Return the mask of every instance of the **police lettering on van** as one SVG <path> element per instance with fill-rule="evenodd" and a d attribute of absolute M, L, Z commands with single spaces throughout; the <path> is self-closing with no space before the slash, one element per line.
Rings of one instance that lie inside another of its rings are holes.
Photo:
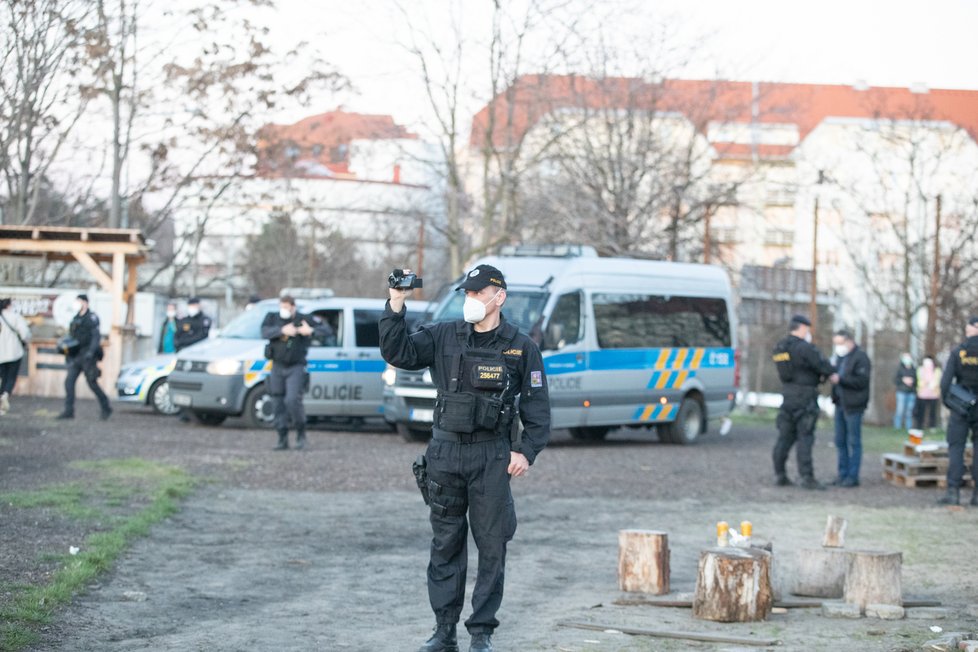
<path fill-rule="evenodd" d="M 617 258 L 600 258 L 591 247 L 571 247 L 558 250 L 540 247 L 527 249 L 514 248 L 473 263 L 497 266 L 507 277 L 508 291 L 505 317 L 540 341 L 550 390 L 553 429 L 568 428 L 575 438 L 600 439 L 619 426 L 646 428 L 656 427 L 662 440 L 684 444 L 691 443 L 707 430 L 708 421 L 723 420 L 731 411 L 738 382 L 734 316 L 729 278 L 719 267 Z M 430 418 L 435 396 L 433 387 L 424 382 L 423 373 L 389 369 L 385 373 L 385 417 L 408 439 L 426 437 L 430 432 Z M 461 318 L 461 297 L 451 292 L 437 301 L 432 315 L 435 321 Z"/>

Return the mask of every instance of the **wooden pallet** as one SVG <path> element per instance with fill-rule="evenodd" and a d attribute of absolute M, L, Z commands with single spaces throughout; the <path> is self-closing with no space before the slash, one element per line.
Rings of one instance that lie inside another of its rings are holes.
<path fill-rule="evenodd" d="M 948 446 L 946 441 L 936 442 L 926 442 L 919 444 L 914 444 L 907 440 L 903 445 L 903 455 L 911 457 L 918 457 L 922 460 L 937 459 L 947 459 L 948 455 Z M 973 446 L 969 443 L 966 447 L 964 457 L 966 463 L 970 463 L 973 459 Z"/>
<path fill-rule="evenodd" d="M 929 474 L 927 475 L 905 475 L 892 470 L 883 469 L 883 478 L 895 486 L 914 488 L 939 488 L 943 489 L 947 487 L 947 482 L 946 475 Z M 973 487 L 973 480 L 969 474 L 963 478 L 962 487 Z"/>
<path fill-rule="evenodd" d="M 891 453 L 882 455 L 883 468 L 905 476 L 939 475 L 945 473 L 949 464 L 948 458 L 940 458 L 922 459 L 918 457 Z"/>

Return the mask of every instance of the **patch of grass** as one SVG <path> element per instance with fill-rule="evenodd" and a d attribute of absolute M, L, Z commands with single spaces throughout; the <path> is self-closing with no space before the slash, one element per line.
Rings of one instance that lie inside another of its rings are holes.
<path fill-rule="evenodd" d="M 41 508 L 49 508 L 67 516 L 81 520 L 93 519 L 99 516 L 101 512 L 83 503 L 87 496 L 86 490 L 82 486 L 75 484 L 55 486 L 33 491 L 15 492 L 0 494 L 0 502 L 6 503 L 13 507 L 22 509 Z"/>
<path fill-rule="evenodd" d="M 46 623 L 57 608 L 65 604 L 95 578 L 110 569 L 113 563 L 134 539 L 145 536 L 153 525 L 176 513 L 180 500 L 189 494 L 195 482 L 181 469 L 132 459 L 76 463 L 77 468 L 94 471 L 96 475 L 91 487 L 71 485 L 70 492 L 61 487 L 8 495 L 17 497 L 16 506 L 25 508 L 58 505 L 70 511 L 83 505 L 86 500 L 103 500 L 106 492 L 117 497 L 123 494 L 147 502 L 146 506 L 131 514 L 117 519 L 109 530 L 92 534 L 84 542 L 78 555 L 58 555 L 60 568 L 46 585 L 28 587 L 13 599 L 12 603 L 0 613 L 0 649 L 15 651 L 37 642 L 36 626 Z"/>

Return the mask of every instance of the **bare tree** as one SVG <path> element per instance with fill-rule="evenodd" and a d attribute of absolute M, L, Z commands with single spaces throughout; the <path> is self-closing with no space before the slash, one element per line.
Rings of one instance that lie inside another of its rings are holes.
<path fill-rule="evenodd" d="M 86 22 L 90 15 L 88 3 L 74 0 L 36 0 L 32 2 L 5 0 L 0 4 L 0 106 L 0 169 L 6 185 L 3 201 L 0 205 L 0 223 L 31 223 L 36 219 L 38 205 L 52 164 L 85 110 L 88 98 L 80 87 L 82 48 L 85 42 Z"/>

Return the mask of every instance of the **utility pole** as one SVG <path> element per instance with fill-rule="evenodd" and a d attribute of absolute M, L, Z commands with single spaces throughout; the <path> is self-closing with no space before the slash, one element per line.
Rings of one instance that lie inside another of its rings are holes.
<path fill-rule="evenodd" d="M 941 255 L 940 244 L 942 197 L 939 193 L 936 198 L 936 207 L 933 262 L 930 293 L 928 305 L 928 320 L 925 341 L 925 354 L 933 356 L 936 352 L 936 329 L 940 272 L 940 259 Z"/>
<path fill-rule="evenodd" d="M 705 213 L 704 222 L 704 264 L 711 265 L 712 234 L 711 231 L 711 219 L 713 211 L 712 207 L 708 206 Z"/>
<path fill-rule="evenodd" d="M 811 322 L 811 330 L 813 338 L 817 337 L 818 314 L 817 305 L 817 282 L 818 238 L 819 214 L 819 198 L 818 187 L 824 182 L 824 172 L 819 169 L 814 206 L 813 221 L 812 260 L 811 292 L 809 310 L 809 318 Z"/>
<path fill-rule="evenodd" d="M 416 273 L 418 277 L 423 277 L 425 237 L 425 225 L 426 223 L 424 211 L 420 215 L 419 226 L 417 252 L 417 268 Z M 417 290 L 417 298 L 422 298 L 424 291 L 422 287 Z"/>

